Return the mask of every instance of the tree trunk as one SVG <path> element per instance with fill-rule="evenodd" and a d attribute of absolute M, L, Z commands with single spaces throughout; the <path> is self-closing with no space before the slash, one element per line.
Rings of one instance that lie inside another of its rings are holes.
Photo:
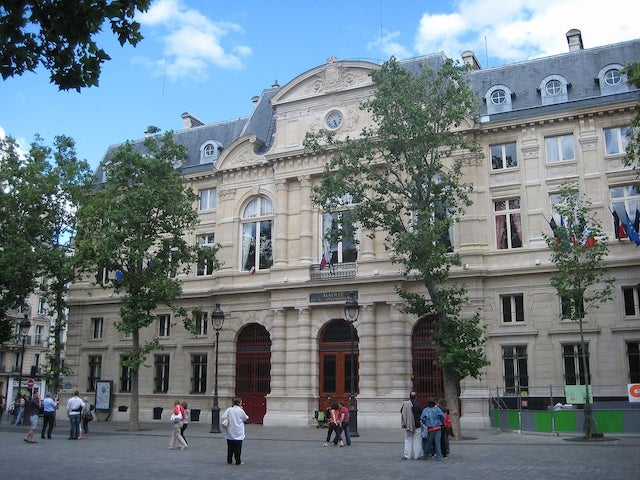
<path fill-rule="evenodd" d="M 443 368 L 443 379 L 446 404 L 451 416 L 453 433 L 453 437 L 456 439 L 461 439 L 462 437 L 460 422 L 460 403 L 458 395 L 458 389 L 459 379 L 453 370 L 449 368 Z"/>
<path fill-rule="evenodd" d="M 140 430 L 139 419 L 139 367 L 131 370 L 131 384 L 130 407 L 129 432 L 135 432 Z M 135 329 L 132 333 L 133 351 L 138 351 L 139 347 L 139 330 Z"/>

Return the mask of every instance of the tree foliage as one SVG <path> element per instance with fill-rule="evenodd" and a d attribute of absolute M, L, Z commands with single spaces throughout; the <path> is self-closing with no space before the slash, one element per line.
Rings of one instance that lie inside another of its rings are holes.
<path fill-rule="evenodd" d="M 553 233 L 542 233 L 551 251 L 551 260 L 558 270 L 551 278 L 551 283 L 566 306 L 561 315 L 578 323 L 581 337 L 581 360 L 585 374 L 587 390 L 591 384 L 588 362 L 586 358 L 586 346 L 583 334 L 583 319 L 593 309 L 598 308 L 600 304 L 612 299 L 612 287 L 614 279 L 607 275 L 605 259 L 608 254 L 607 238 L 597 217 L 590 209 L 590 201 L 580 193 L 578 186 L 564 183 L 560 192 L 560 202 L 553 207 L 562 218 L 559 224 L 553 220 L 549 223 Z M 588 439 L 592 438 L 594 426 L 589 399 L 589 395 L 585 395 L 585 434 Z"/>
<path fill-rule="evenodd" d="M 632 166 L 640 176 L 640 111 L 634 118 L 631 123 L 631 128 L 629 132 L 629 135 L 625 158 L 625 165 Z M 628 83 L 640 89 L 640 62 L 635 62 L 628 65 L 623 69 L 623 73 L 626 74 Z M 640 108 L 640 98 L 639 96 L 638 105 Z"/>
<path fill-rule="evenodd" d="M 194 207 L 197 197 L 174 166 L 174 161 L 184 159 L 186 155 L 186 148 L 174 142 L 172 133 L 168 132 L 161 136 L 145 138 L 143 151 L 132 143 L 128 142 L 116 150 L 105 162 L 106 181 L 100 184 L 82 201 L 78 213 L 78 232 L 76 248 L 81 259 L 83 271 L 93 274 L 102 271 L 112 272 L 113 276 L 108 283 L 101 283 L 102 287 L 112 289 L 121 296 L 120 317 L 115 326 L 120 332 L 131 334 L 132 346 L 126 354 L 126 366 L 131 369 L 131 401 L 130 430 L 138 431 L 138 372 L 149 353 L 158 347 L 157 336 L 142 343 L 140 332 L 156 319 L 155 310 L 159 305 L 167 305 L 179 317 L 188 322 L 187 313 L 177 302 L 181 294 L 181 281 L 176 277 L 180 273 L 188 273 L 194 262 L 208 260 L 217 268 L 216 254 L 218 247 L 202 247 L 189 243 L 186 235 L 193 231 L 198 221 L 198 214 Z"/>
<path fill-rule="evenodd" d="M 95 38 L 107 23 L 121 45 L 128 43 L 134 46 L 142 39 L 139 29 L 140 25 L 133 20 L 137 10 L 143 12 L 149 8 L 151 0 L 17 0 L 0 2 L 0 69 L 3 79 L 33 71 L 41 64 L 50 72 L 51 81 L 62 90 L 77 89 L 98 85 L 102 64 L 111 57 L 97 45 Z"/>
<path fill-rule="evenodd" d="M 397 291 L 406 301 L 406 311 L 418 317 L 435 319 L 436 327 L 433 336 L 445 377 L 445 388 L 453 415 L 458 415 L 456 383 L 466 376 L 478 377 L 487 362 L 482 346 L 484 341 L 478 315 L 462 319 L 461 310 L 466 300 L 466 288 L 449 282 L 450 267 L 460 264 L 459 256 L 453 252 L 449 242 L 449 230 L 471 203 L 470 195 L 473 186 L 462 181 L 462 172 L 465 161 L 478 155 L 475 140 L 457 128 L 477 112 L 476 99 L 465 78 L 466 69 L 448 58 L 436 73 L 423 65 L 418 73 L 410 72 L 393 58 L 371 73 L 375 91 L 374 96 L 363 102 L 361 108 L 370 114 L 374 125 L 363 129 L 359 137 L 339 140 L 334 132 L 324 131 L 306 135 L 305 144 L 310 151 L 329 156 L 320 184 L 313 190 L 313 201 L 327 212 L 348 211 L 364 227 L 373 231 L 384 230 L 385 244 L 394 262 L 403 266 L 405 277 L 420 281 L 426 290 L 426 295 L 409 287 Z M 345 205 L 344 198 L 352 199 L 352 205 Z"/>
<path fill-rule="evenodd" d="M 11 334 L 12 322 L 6 318 L 6 313 L 25 304 L 28 297 L 39 287 L 38 294 L 45 298 L 55 321 L 52 333 L 53 344 L 48 352 L 44 376 L 54 391 L 60 374 L 65 373 L 60 360 L 60 331 L 65 325 L 67 287 L 75 278 L 73 257 L 68 248 L 68 242 L 74 230 L 75 207 L 80 194 L 90 179 L 90 170 L 87 163 L 77 159 L 74 142 L 70 137 L 56 136 L 52 147 L 46 145 L 38 135 L 27 152 L 22 152 L 13 138 L 0 139 L 0 241 L 0 340 L 5 342 Z M 38 283 L 39 278 L 44 278 L 43 286 Z"/>

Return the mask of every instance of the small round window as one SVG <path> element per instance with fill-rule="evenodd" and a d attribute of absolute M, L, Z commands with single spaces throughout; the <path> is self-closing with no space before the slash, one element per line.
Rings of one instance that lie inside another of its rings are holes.
<path fill-rule="evenodd" d="M 546 93 L 551 96 L 559 95 L 562 91 L 562 86 L 561 81 L 553 79 L 555 80 L 550 80 L 545 86 Z"/>
<path fill-rule="evenodd" d="M 504 90 L 500 89 L 498 89 L 491 93 L 491 102 L 496 105 L 501 105 L 505 103 L 506 101 L 506 94 Z"/>
<path fill-rule="evenodd" d="M 620 71 L 616 69 L 611 69 L 606 72 L 604 76 L 604 80 L 607 85 L 616 85 L 620 83 L 621 82 Z"/>
<path fill-rule="evenodd" d="M 213 144 L 207 144 L 204 148 L 204 156 L 209 157 L 214 155 L 216 150 L 216 146 Z"/>

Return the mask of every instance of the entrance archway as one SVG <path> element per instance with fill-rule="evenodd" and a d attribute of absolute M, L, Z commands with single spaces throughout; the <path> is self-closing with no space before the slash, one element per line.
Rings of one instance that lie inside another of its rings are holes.
<path fill-rule="evenodd" d="M 271 339 L 266 329 L 258 324 L 248 324 L 240 333 L 237 340 L 236 365 L 236 378 L 235 395 L 242 398 L 245 410 L 250 419 L 247 423 L 255 423 L 262 424 L 266 413 L 267 401 L 266 397 L 270 392 Z"/>
<path fill-rule="evenodd" d="M 319 337 L 319 410 L 326 410 L 332 402 L 343 401 L 348 407 L 351 388 L 351 361 L 354 366 L 354 391 L 357 395 L 359 387 L 359 358 L 357 329 L 353 328 L 354 354 L 351 358 L 351 326 L 345 319 L 334 319 L 325 325 L 321 331 Z"/>
<path fill-rule="evenodd" d="M 442 370 L 438 365 L 438 356 L 432 338 L 432 334 L 436 327 L 436 319 L 433 317 L 427 317 L 419 320 L 414 328 L 412 336 L 412 359 L 413 389 L 416 393 L 419 401 L 425 407 L 427 400 L 437 398 L 444 398 L 444 387 Z"/>

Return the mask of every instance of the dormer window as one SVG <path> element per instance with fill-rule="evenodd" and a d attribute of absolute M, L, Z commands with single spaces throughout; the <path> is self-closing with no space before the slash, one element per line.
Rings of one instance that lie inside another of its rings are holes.
<path fill-rule="evenodd" d="M 562 91 L 562 86 L 559 80 L 554 79 L 546 83 L 545 88 L 546 93 L 551 96 L 559 95 Z"/>
<path fill-rule="evenodd" d="M 566 102 L 568 101 L 568 90 L 571 85 L 562 75 L 549 75 L 542 80 L 538 89 L 541 96 L 542 105 L 548 105 Z"/>
<path fill-rule="evenodd" d="M 626 80 L 626 76 L 622 72 L 623 66 L 619 64 L 609 64 L 600 69 L 598 76 L 595 80 L 599 84 L 601 95 L 608 95 L 627 92 L 630 90 Z"/>
<path fill-rule="evenodd" d="M 218 158 L 223 150 L 222 144 L 218 141 L 212 140 L 213 141 L 208 141 L 203 144 L 200 149 L 200 164 L 209 163 L 215 163 Z"/>
<path fill-rule="evenodd" d="M 484 99 L 487 105 L 487 112 L 489 115 L 503 112 L 507 112 L 512 110 L 512 97 L 514 96 L 511 90 L 506 85 L 494 85 L 485 93 Z"/>
<path fill-rule="evenodd" d="M 611 86 L 619 84 L 621 80 L 620 70 L 616 69 L 611 69 L 606 72 L 604 76 L 604 80 L 606 84 Z"/>

